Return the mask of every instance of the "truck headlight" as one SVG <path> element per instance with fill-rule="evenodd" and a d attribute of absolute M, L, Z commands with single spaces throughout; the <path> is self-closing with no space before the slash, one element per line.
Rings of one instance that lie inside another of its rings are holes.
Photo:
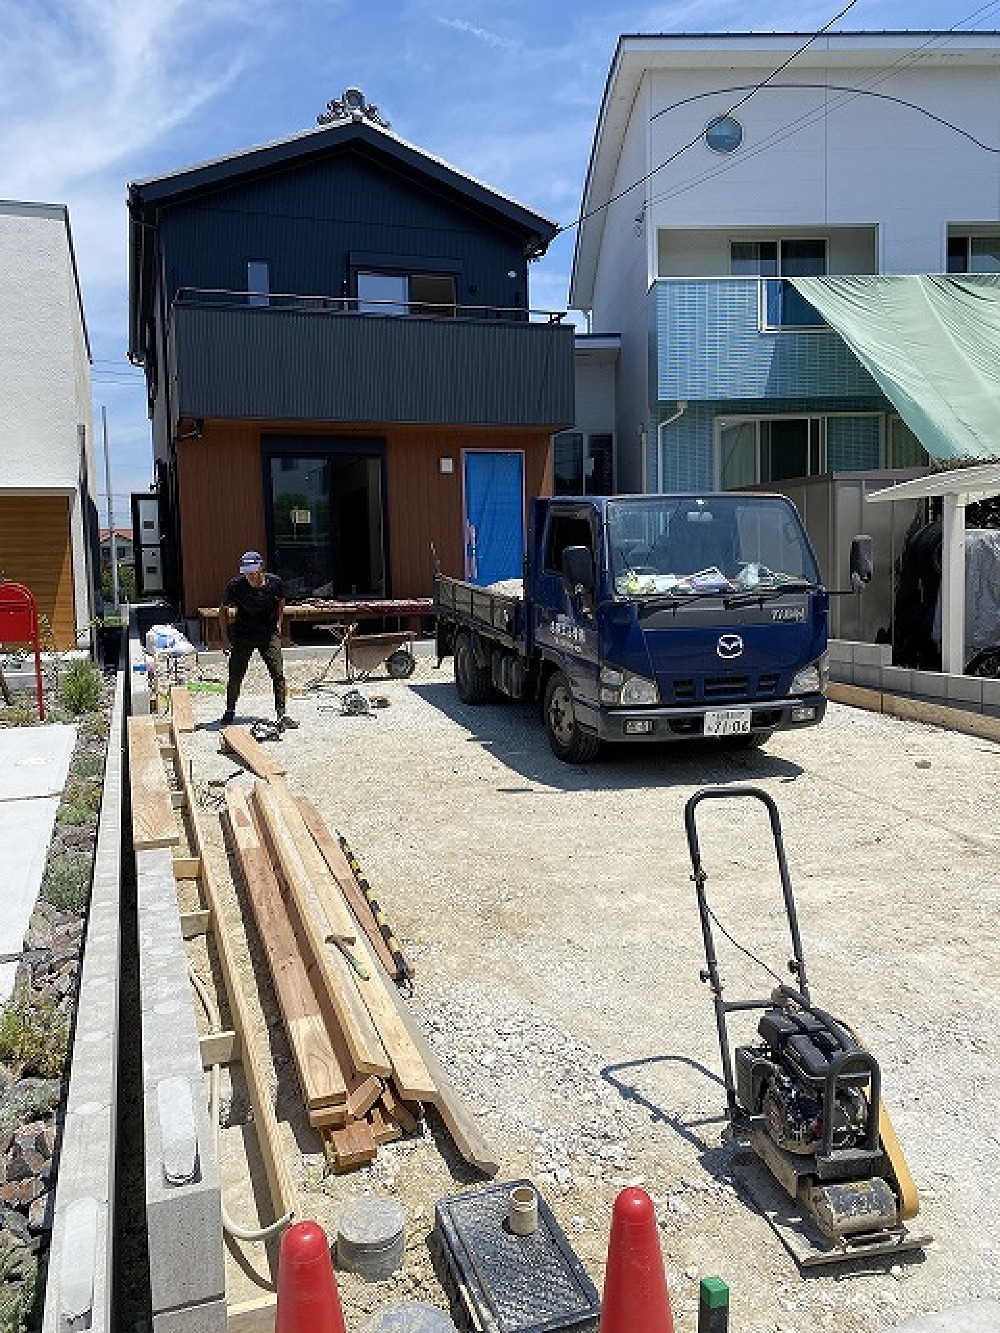
<path fill-rule="evenodd" d="M 789 694 L 814 693 L 824 690 L 826 676 L 825 661 L 822 659 L 800 669 L 794 676 L 789 689 Z"/>
<path fill-rule="evenodd" d="M 655 681 L 613 667 L 602 667 L 600 674 L 600 698 L 602 703 L 613 706 L 631 706 L 655 704 L 659 702 L 658 690 Z"/>

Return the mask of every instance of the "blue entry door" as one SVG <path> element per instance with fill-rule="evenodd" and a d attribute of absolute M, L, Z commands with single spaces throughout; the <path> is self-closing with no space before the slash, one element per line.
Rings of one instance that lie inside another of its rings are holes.
<path fill-rule="evenodd" d="M 519 452 L 467 451 L 464 455 L 464 477 L 465 571 L 467 580 L 482 585 L 522 576 L 524 541 L 524 488 L 523 455 Z"/>

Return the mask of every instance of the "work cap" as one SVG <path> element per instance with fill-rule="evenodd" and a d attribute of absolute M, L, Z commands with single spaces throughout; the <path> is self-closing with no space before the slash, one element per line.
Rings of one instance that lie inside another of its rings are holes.
<path fill-rule="evenodd" d="M 247 551 L 242 555 L 239 568 L 241 573 L 245 573 L 258 571 L 263 568 L 264 562 L 260 553 L 255 551 Z"/>

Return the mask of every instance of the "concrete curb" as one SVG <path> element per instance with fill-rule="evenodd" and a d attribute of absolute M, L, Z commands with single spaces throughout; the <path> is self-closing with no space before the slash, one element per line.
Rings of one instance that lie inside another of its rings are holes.
<path fill-rule="evenodd" d="M 108 745 L 85 944 L 81 968 L 70 1079 L 57 1181 L 42 1333 L 61 1333 L 68 1329 L 84 1328 L 109 1333 L 112 1327 L 112 1262 L 113 1258 L 119 997 L 121 865 L 123 789 L 124 677 L 120 664 Z"/>

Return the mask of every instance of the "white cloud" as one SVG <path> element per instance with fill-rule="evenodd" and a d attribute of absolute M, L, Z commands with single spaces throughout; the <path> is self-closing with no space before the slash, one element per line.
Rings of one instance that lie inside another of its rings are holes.
<path fill-rule="evenodd" d="M 518 44 L 491 31 L 464 20 L 453 18 L 438 17 L 438 22 L 444 26 L 473 37 L 490 47 L 515 52 L 518 48 Z"/>

